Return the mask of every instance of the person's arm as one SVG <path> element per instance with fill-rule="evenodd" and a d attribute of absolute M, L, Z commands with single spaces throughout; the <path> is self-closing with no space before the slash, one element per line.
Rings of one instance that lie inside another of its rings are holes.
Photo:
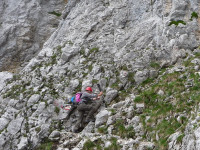
<path fill-rule="evenodd" d="M 102 90 L 98 95 L 98 97 L 102 95 L 103 95 L 103 94 Z"/>
<path fill-rule="evenodd" d="M 98 93 L 96 98 L 93 98 L 93 100 L 101 99 L 100 98 L 100 96 L 104 94 L 103 93 L 102 90 L 99 94 Z"/>
<path fill-rule="evenodd" d="M 97 94 L 92 94 L 85 92 L 83 96 L 83 97 L 87 97 L 92 99 L 98 96 Z"/>

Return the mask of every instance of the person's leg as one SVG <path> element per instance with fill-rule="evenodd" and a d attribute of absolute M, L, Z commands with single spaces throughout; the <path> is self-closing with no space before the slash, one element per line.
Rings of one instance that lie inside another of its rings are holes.
<path fill-rule="evenodd" d="M 74 128 L 74 132 L 77 132 L 82 124 L 82 122 L 84 115 L 85 111 L 90 110 L 91 109 L 91 105 L 88 105 L 84 103 L 83 103 L 79 105 L 78 105 L 77 109 L 79 114 L 79 116 Z"/>
<path fill-rule="evenodd" d="M 79 116 L 76 123 L 74 127 L 74 131 L 72 132 L 78 132 L 78 131 L 80 127 L 80 125 L 82 121 L 84 115 L 84 111 L 78 111 L 79 115 Z"/>
<path fill-rule="evenodd" d="M 99 101 L 95 101 L 92 105 L 92 107 L 89 112 L 87 116 L 86 117 L 85 123 L 86 121 L 86 123 L 94 120 L 93 118 L 94 116 L 93 115 L 99 108 L 101 104 L 101 102 Z"/>
<path fill-rule="evenodd" d="M 69 119 L 71 115 L 77 107 L 76 105 L 72 105 L 69 111 L 68 110 L 68 114 L 64 120 L 68 120 Z"/>

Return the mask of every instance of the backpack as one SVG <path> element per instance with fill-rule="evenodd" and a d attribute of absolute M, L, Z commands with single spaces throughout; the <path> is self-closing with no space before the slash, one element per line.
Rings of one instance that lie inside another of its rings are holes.
<path fill-rule="evenodd" d="M 83 93 L 79 92 L 75 94 L 76 95 L 72 97 L 71 100 L 71 101 L 73 104 L 78 103 L 82 100 L 81 99 L 82 94 Z"/>

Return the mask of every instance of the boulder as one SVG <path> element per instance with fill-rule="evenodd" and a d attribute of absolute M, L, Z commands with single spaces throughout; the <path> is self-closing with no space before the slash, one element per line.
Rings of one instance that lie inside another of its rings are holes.
<path fill-rule="evenodd" d="M 5 118 L 0 118 L 0 131 L 4 129 L 7 125 L 9 122 L 9 120 Z"/>
<path fill-rule="evenodd" d="M 17 145 L 18 149 L 19 150 L 26 150 L 27 149 L 28 141 L 27 137 L 22 137 L 19 144 Z"/>
<path fill-rule="evenodd" d="M 149 71 L 147 70 L 143 70 L 145 71 L 137 71 L 134 77 L 136 84 L 139 84 L 146 80 L 149 76 Z"/>
<path fill-rule="evenodd" d="M 107 110 L 103 110 L 101 111 L 96 115 L 95 126 L 96 128 L 102 125 L 107 122 L 108 118 L 108 116 L 109 112 Z"/>
<path fill-rule="evenodd" d="M 6 84 L 5 85 L 5 81 L 12 78 L 13 76 L 13 74 L 9 72 L 0 72 L 0 91 L 3 89 Z"/>
<path fill-rule="evenodd" d="M 52 141 L 59 141 L 61 135 L 59 131 L 55 130 L 49 135 L 49 139 Z"/>
<path fill-rule="evenodd" d="M 110 104 L 112 100 L 116 98 L 118 94 L 118 91 L 116 90 L 111 90 L 107 92 L 105 98 L 104 99 L 106 103 Z"/>
<path fill-rule="evenodd" d="M 7 130 L 10 134 L 14 135 L 18 133 L 20 130 L 22 126 L 22 121 L 23 123 L 24 118 L 19 118 L 12 120 L 9 124 Z"/>
<path fill-rule="evenodd" d="M 29 107 L 33 105 L 39 101 L 40 97 L 41 96 L 37 94 L 33 94 L 35 95 L 32 95 L 29 99 L 27 103 L 28 108 Z"/>

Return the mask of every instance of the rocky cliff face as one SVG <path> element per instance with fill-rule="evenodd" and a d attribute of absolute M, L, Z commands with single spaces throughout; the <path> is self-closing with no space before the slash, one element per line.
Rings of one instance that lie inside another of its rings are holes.
<path fill-rule="evenodd" d="M 1 34 L 0 41 L 0 70 L 3 71 L 16 68 L 20 66 L 24 61 L 27 62 L 36 55 L 38 51 L 42 48 L 43 44 L 54 31 L 57 27 L 59 23 L 61 13 L 65 6 L 66 2 L 62 0 L 54 1 L 42 1 L 38 0 L 30 1 L 18 0 L 20 1 L 11 0 L 7 1 L 5 0 L 0 1 L 0 36 Z"/>
<path fill-rule="evenodd" d="M 39 54 L 30 61 L 19 73 L 2 78 L 0 126 L 0 148 L 5 149 L 37 149 L 40 142 L 41 146 L 51 146 L 60 149 L 75 149 L 100 148 L 104 147 L 108 149 L 189 149 L 199 149 L 198 141 L 199 133 L 198 123 L 199 87 L 199 67 L 200 63 L 199 54 L 199 2 L 195 0 L 176 0 L 172 1 L 154 0 L 150 1 L 122 0 L 69 0 L 62 14 L 62 19 L 56 30 L 44 44 Z M 76 92 L 82 90 L 87 86 L 93 86 L 94 91 L 98 91 L 95 83 L 99 83 L 104 91 L 104 101 L 96 116 L 96 121 L 86 125 L 82 132 L 78 134 L 72 133 L 74 125 L 77 119 L 77 111 L 72 115 L 70 119 L 62 123 L 68 112 L 59 107 Z"/>

